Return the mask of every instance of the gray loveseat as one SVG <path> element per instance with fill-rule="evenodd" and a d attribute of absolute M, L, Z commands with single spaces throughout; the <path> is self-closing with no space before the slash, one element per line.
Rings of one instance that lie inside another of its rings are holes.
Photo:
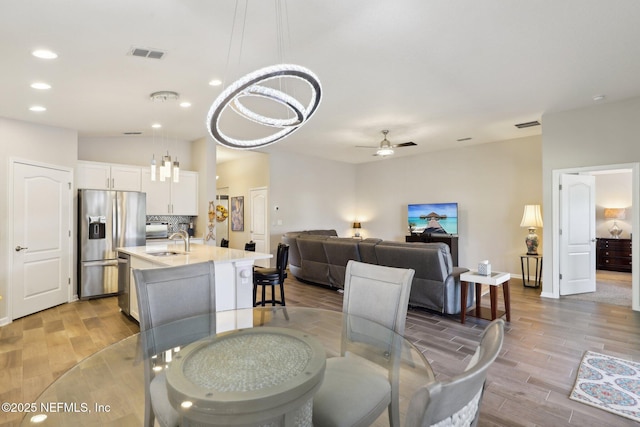
<path fill-rule="evenodd" d="M 371 238 L 362 240 L 349 238 L 338 238 L 335 230 L 311 230 L 298 232 L 286 232 L 281 239 L 290 246 L 289 259 L 289 270 L 296 279 L 341 289 L 344 287 L 344 279 L 347 261 L 352 260 L 388 266 L 414 269 L 415 273 L 410 294 L 409 305 L 428 309 L 447 314 L 460 314 L 460 274 L 468 269 L 453 267 L 449 247 L 443 243 L 407 243 L 387 241 Z M 475 303 L 473 290 L 469 284 L 469 299 L 466 306 L 470 307 Z"/>

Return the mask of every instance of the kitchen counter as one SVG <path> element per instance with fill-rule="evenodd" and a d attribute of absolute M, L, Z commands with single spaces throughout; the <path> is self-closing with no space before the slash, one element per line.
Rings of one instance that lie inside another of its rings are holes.
<path fill-rule="evenodd" d="M 190 252 L 185 253 L 183 240 L 175 243 L 157 244 L 133 247 L 121 247 L 117 249 L 119 252 L 130 256 L 129 275 L 129 314 L 138 321 L 137 296 L 132 271 L 134 269 L 156 268 L 178 266 L 204 262 L 213 260 L 215 270 L 216 310 L 220 311 L 253 307 L 253 266 L 255 261 L 272 258 L 271 254 L 197 244 L 191 244 Z M 174 255 L 158 256 L 153 254 L 168 251 L 178 253 Z"/>
<path fill-rule="evenodd" d="M 178 244 L 183 245 L 183 241 L 178 239 L 173 239 L 173 240 L 166 238 L 146 238 L 146 246 L 164 245 L 168 245 L 169 244 L 173 245 Z M 192 244 L 204 244 L 204 237 L 191 237 L 190 240 Z"/>
<path fill-rule="evenodd" d="M 185 254 L 183 241 L 177 241 L 174 243 L 161 244 L 155 243 L 152 245 L 132 247 L 122 247 L 117 249 L 119 251 L 160 266 L 176 266 L 192 264 L 212 260 L 215 264 L 222 263 L 250 262 L 252 266 L 255 260 L 272 258 L 271 254 L 255 252 L 205 245 L 191 243 L 190 247 L 191 251 Z M 151 255 L 154 253 L 160 253 L 165 251 L 178 252 L 178 255 L 161 256 Z"/>

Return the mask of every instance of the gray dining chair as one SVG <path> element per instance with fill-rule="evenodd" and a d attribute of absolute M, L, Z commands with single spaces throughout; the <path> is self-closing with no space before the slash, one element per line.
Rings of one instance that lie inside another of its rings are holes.
<path fill-rule="evenodd" d="M 409 296 L 415 270 L 389 267 L 363 263 L 351 260 L 347 265 L 345 276 L 343 310 L 344 315 L 341 356 L 327 359 L 324 381 L 313 399 L 313 424 L 317 427 L 342 426 L 369 426 L 388 408 L 390 426 L 399 426 L 399 406 L 397 362 L 394 339 L 404 334 Z M 371 322 L 381 326 L 380 330 L 387 331 L 387 340 L 382 337 L 377 344 Z M 363 346 L 357 344 L 365 344 L 364 348 L 379 348 L 378 357 L 374 359 L 375 351 L 366 354 L 366 360 L 359 356 L 358 350 Z M 398 333 L 389 335 L 389 329 Z"/>
<path fill-rule="evenodd" d="M 465 371 L 447 381 L 438 381 L 422 386 L 411 399 L 405 422 L 405 427 L 423 427 L 435 425 L 445 425 L 454 427 L 467 426 L 476 426 L 478 422 L 482 397 L 488 369 L 500 352 L 504 336 L 504 320 L 496 319 L 489 324 L 483 333 L 482 339 Z"/>
<path fill-rule="evenodd" d="M 158 355 L 166 351 L 216 333 L 215 278 L 213 261 L 174 267 L 150 269 L 133 269 L 137 293 L 144 363 L 145 388 L 145 427 L 153 427 L 155 418 L 162 427 L 179 426 L 180 416 L 170 403 L 167 395 L 166 378 L 164 371 L 154 374 L 152 356 Z M 183 326 L 188 319 L 188 328 Z"/>

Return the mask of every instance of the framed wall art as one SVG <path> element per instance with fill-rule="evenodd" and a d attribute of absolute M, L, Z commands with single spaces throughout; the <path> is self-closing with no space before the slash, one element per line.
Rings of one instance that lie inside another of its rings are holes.
<path fill-rule="evenodd" d="M 231 197 L 231 231 L 244 231 L 244 196 L 237 196 L 235 197 Z"/>

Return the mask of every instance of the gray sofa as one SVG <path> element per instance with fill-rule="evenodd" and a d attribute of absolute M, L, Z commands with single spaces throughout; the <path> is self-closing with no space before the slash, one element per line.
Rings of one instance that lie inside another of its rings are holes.
<path fill-rule="evenodd" d="M 338 238 L 335 230 L 311 230 L 285 233 L 281 239 L 290 246 L 289 259 L 289 272 L 299 280 L 343 289 L 346 265 L 349 260 L 354 260 L 374 264 L 404 268 L 411 268 L 415 270 L 409 302 L 410 306 L 425 308 L 446 314 L 460 314 L 460 274 L 468 269 L 453 267 L 449 247 L 443 243 L 411 243 L 395 242 L 372 238 L 362 240 L 349 238 Z M 473 289 L 469 284 L 467 306 L 471 307 L 475 302 Z"/>

